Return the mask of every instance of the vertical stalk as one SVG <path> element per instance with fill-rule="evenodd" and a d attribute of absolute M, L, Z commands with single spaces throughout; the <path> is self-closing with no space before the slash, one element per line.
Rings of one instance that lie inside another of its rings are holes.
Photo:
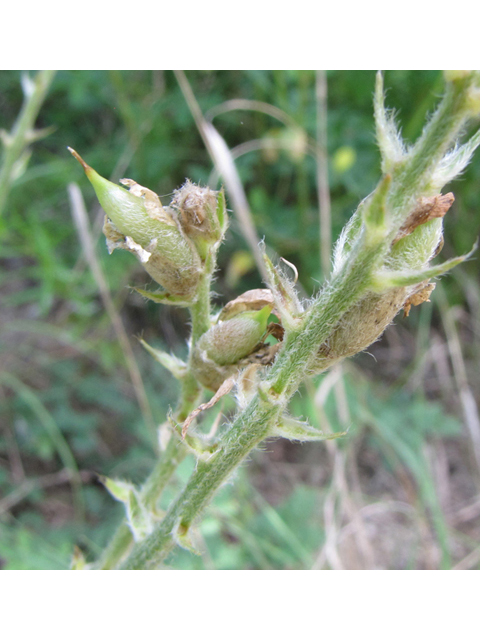
<path fill-rule="evenodd" d="M 175 434 L 172 434 L 165 450 L 141 489 L 141 498 L 147 509 L 155 511 L 156 505 L 164 489 L 181 461 L 186 457 L 188 450 L 178 439 Z M 214 259 L 209 255 L 206 260 L 205 271 L 202 275 L 198 290 L 197 300 L 190 308 L 192 323 L 190 354 L 196 341 L 210 328 L 210 290 L 211 278 L 214 268 Z M 133 536 L 125 518 L 118 529 L 111 541 L 99 559 L 98 568 L 103 569 L 115 569 L 133 543 Z M 178 422 L 183 422 L 199 401 L 201 389 L 199 384 L 193 375 L 190 367 L 182 380 L 180 397 L 174 416 Z"/>
<path fill-rule="evenodd" d="M 326 278 L 330 270 L 330 259 L 332 239 L 331 238 L 331 209 L 328 174 L 327 129 L 327 82 L 326 71 L 318 70 L 316 74 L 317 131 L 317 148 L 316 152 L 317 160 L 317 177 L 319 208 L 320 236 L 320 261 L 322 269 L 323 277 Z"/>
<path fill-rule="evenodd" d="M 5 149 L 0 174 L 0 215 L 2 214 L 6 203 L 12 180 L 12 176 L 16 163 L 30 142 L 39 137 L 34 134 L 33 128 L 40 109 L 55 75 L 56 71 L 39 71 L 33 81 L 29 80 L 28 87 L 25 91 L 25 96 L 22 108 L 13 128 L 11 134 L 7 134 L 4 144 Z"/>
<path fill-rule="evenodd" d="M 214 265 L 211 256 L 208 256 L 205 266 L 206 273 L 203 274 L 199 283 L 197 291 L 197 300 L 190 308 L 192 323 L 191 340 L 192 342 L 190 352 L 198 339 L 211 327 L 210 316 L 210 290 L 212 273 L 214 269 Z"/>

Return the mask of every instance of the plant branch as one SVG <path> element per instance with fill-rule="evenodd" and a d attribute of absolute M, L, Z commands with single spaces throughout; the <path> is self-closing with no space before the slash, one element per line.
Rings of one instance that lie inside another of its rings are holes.
<path fill-rule="evenodd" d="M 382 267 L 391 250 L 392 241 L 418 198 L 430 194 L 430 181 L 436 167 L 455 140 L 469 113 L 467 106 L 470 79 L 449 84 L 446 95 L 424 133 L 410 153 L 381 180 L 376 190 L 360 207 L 340 244 L 343 255 L 337 260 L 331 279 L 295 325 L 286 328 L 283 344 L 271 369 L 257 385 L 257 390 L 246 407 L 239 412 L 218 442 L 218 451 L 206 462 L 200 459 L 185 488 L 173 502 L 164 518 L 149 535 L 135 545 L 130 555 L 120 569 L 156 569 L 176 544 L 190 548 L 189 529 L 216 492 L 261 441 L 271 435 L 305 377 L 329 368 L 334 362 L 362 350 L 379 337 L 402 305 L 408 294 L 406 286 L 400 286 L 392 292 L 373 293 L 372 286 L 376 274 Z M 441 222 L 436 220 L 421 230 L 425 235 L 426 248 L 418 252 L 418 269 L 423 268 L 434 253 Z M 340 336 L 344 343 L 330 354 Z M 329 357 L 319 358 L 324 348 Z"/>
<path fill-rule="evenodd" d="M 175 543 L 175 537 L 185 536 L 190 526 L 217 490 L 228 478 L 234 470 L 262 440 L 266 438 L 276 425 L 289 400 L 307 373 L 320 346 L 327 338 L 345 311 L 356 302 L 365 288 L 372 265 L 372 258 L 377 248 L 358 253 L 358 259 L 337 276 L 338 287 L 333 285 L 321 294 L 312 308 L 303 327 L 295 334 L 290 335 L 270 373 L 249 405 L 237 417 L 220 442 L 220 449 L 210 463 L 199 462 L 184 490 L 170 508 L 164 519 L 150 536 L 135 546 L 133 552 L 121 568 L 126 569 L 155 568 L 168 554 Z"/>
<path fill-rule="evenodd" d="M 168 483 L 180 462 L 187 456 L 188 449 L 178 438 L 176 434 L 172 433 L 165 450 L 141 489 L 140 497 L 147 510 L 155 512 L 158 501 L 164 489 Z M 214 256 L 210 254 L 207 258 L 204 272 L 201 277 L 196 301 L 190 308 L 192 324 L 190 355 L 196 342 L 210 327 L 210 286 L 215 264 Z M 124 556 L 133 543 L 133 536 L 126 519 L 121 524 L 108 546 L 104 551 L 98 562 L 98 569 L 114 569 Z M 174 420 L 180 423 L 184 421 L 197 404 L 201 394 L 201 388 L 192 373 L 189 357 L 189 367 L 181 382 L 181 390 L 177 408 L 173 416 Z"/>
<path fill-rule="evenodd" d="M 47 131 L 34 132 L 34 124 L 49 88 L 54 78 L 56 71 L 39 71 L 33 81 L 25 76 L 24 83 L 25 98 L 19 115 L 10 134 L 3 132 L 4 153 L 0 173 L 0 215 L 2 215 L 14 177 L 17 164 L 21 159 L 28 145 L 33 141 L 47 135 Z"/>

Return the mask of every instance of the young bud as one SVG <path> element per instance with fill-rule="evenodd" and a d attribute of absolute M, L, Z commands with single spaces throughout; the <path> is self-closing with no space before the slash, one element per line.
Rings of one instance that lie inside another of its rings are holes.
<path fill-rule="evenodd" d="M 205 253 L 206 248 L 222 240 L 227 227 L 226 203 L 223 190 L 218 192 L 212 190 L 207 187 L 203 188 L 187 180 L 180 189 L 175 191 L 171 206 L 176 213 L 179 221 L 185 234 L 194 241 L 201 254 Z"/>
<path fill-rule="evenodd" d="M 110 253 L 117 248 L 124 248 L 137 255 L 145 269 L 154 280 L 164 287 L 169 294 L 187 299 L 194 299 L 201 270 L 201 262 L 195 247 L 185 235 L 177 221 L 168 209 L 163 208 L 157 195 L 131 180 L 121 180 L 129 187 L 129 191 L 103 178 L 88 165 L 83 160 L 73 149 L 69 149 L 74 156 L 82 165 L 89 180 L 94 188 L 99 201 L 107 216 L 104 231 Z"/>

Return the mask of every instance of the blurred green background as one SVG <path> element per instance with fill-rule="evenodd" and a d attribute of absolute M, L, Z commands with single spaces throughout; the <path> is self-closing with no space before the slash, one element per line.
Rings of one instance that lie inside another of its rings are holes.
<path fill-rule="evenodd" d="M 140 410 L 125 356 L 75 228 L 67 188 L 75 181 L 81 188 L 89 214 L 96 254 L 138 365 L 155 423 L 162 423 L 176 396 L 176 383 L 141 347 L 135 337 L 141 335 L 151 344 L 181 355 L 186 351 L 188 314 L 183 310 L 147 302 L 127 287 L 147 283 L 149 278 L 131 255 L 120 251 L 108 256 L 101 228 L 103 217 L 88 181 L 65 147 L 72 146 L 101 174 L 115 181 L 126 176 L 166 197 L 187 178 L 206 185 L 214 168 L 174 74 L 168 71 L 58 71 L 36 120 L 36 128 L 53 127 L 47 136 L 31 145 L 31 157 L 16 172 L 0 222 L 0 559 L 4 569 L 68 569 L 75 544 L 91 559 L 96 557 L 122 518 L 122 506 L 114 502 L 97 479 L 98 474 L 141 482 L 154 464 L 156 439 Z M 167 565 L 179 569 L 397 569 L 478 568 L 480 564 L 480 426 L 477 407 L 480 396 L 480 290 L 478 255 L 439 281 L 430 303 L 412 309 L 409 318 L 398 317 L 379 342 L 335 371 L 307 382 L 292 403 L 292 412 L 325 430 L 350 430 L 345 438 L 325 444 L 298 445 L 280 440 L 267 441 L 209 507 L 197 534 L 201 557 L 179 549 Z M 199 71 L 186 74 L 202 112 L 211 118 L 230 149 L 238 149 L 236 165 L 250 205 L 257 232 L 275 252 L 296 265 L 303 294 L 310 296 L 322 284 L 316 161 L 312 151 L 317 135 L 316 73 L 312 71 Z M 360 200 L 372 190 L 380 176 L 379 154 L 375 144 L 372 101 L 375 73 L 365 71 L 328 71 L 328 167 L 332 209 L 331 232 L 334 240 Z M 436 71 L 395 71 L 386 73 L 387 105 L 395 108 L 405 139 L 413 142 L 443 91 L 442 73 Z M 449 187 L 457 198 L 445 221 L 444 259 L 469 251 L 480 230 L 480 156 L 479 152 L 463 176 Z M 263 286 L 234 210 L 224 247 L 220 250 L 215 302 L 219 306 L 248 289 Z M 22 106 L 21 72 L 5 71 L 0 72 L 0 128 L 10 132 Z M 165 506 L 188 476 L 194 461 L 185 459 L 164 495 Z M 266 103 L 269 107 L 221 111 L 239 99 Z"/>

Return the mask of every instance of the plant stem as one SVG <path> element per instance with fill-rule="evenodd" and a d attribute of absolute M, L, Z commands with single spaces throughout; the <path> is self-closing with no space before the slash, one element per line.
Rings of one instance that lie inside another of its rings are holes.
<path fill-rule="evenodd" d="M 211 463 L 199 463 L 183 491 L 171 506 L 165 517 L 152 534 L 135 546 L 131 555 L 120 568 L 125 569 L 155 569 L 162 560 L 168 555 L 175 543 L 174 534 L 187 532 L 193 521 L 216 491 L 251 450 L 267 436 L 271 424 L 278 419 L 279 408 L 265 405 L 262 406 L 257 396 L 246 410 L 239 415 L 232 426 L 222 444 L 224 448 L 216 455 Z"/>
<path fill-rule="evenodd" d="M 3 212 L 12 182 L 12 175 L 15 168 L 15 164 L 19 159 L 22 153 L 31 141 L 35 139 L 33 128 L 36 118 L 55 75 L 56 71 L 39 71 L 34 80 L 30 81 L 32 88 L 25 92 L 25 98 L 19 115 L 11 132 L 4 142 L 5 150 L 2 165 L 0 171 L 0 216 Z"/>
<path fill-rule="evenodd" d="M 181 461 L 186 457 L 188 450 L 178 439 L 176 434 L 172 434 L 166 448 L 142 487 L 141 498 L 147 508 L 154 512 L 159 499 L 164 489 Z M 190 354 L 195 343 L 210 327 L 210 286 L 213 269 L 213 259 L 207 259 L 205 269 L 200 282 L 196 302 L 190 308 L 192 320 L 192 334 Z M 124 556 L 133 543 L 133 535 L 125 518 L 118 529 L 111 541 L 99 559 L 97 568 L 104 569 L 114 569 Z M 174 417 L 177 422 L 183 422 L 197 404 L 201 393 L 201 387 L 193 375 L 189 366 L 187 373 L 182 379 L 180 396 Z"/>
<path fill-rule="evenodd" d="M 470 88 L 479 81 L 475 74 L 471 74 L 467 77 L 448 84 L 445 95 L 437 110 L 418 141 L 414 145 L 409 160 L 394 173 L 391 194 L 389 198 L 390 209 L 395 212 L 395 218 L 400 226 L 405 214 L 405 210 L 410 208 L 412 197 L 419 193 L 425 196 L 433 195 L 437 191 L 429 189 L 429 184 L 432 172 L 448 150 L 454 145 L 469 115 L 468 97 Z M 392 234 L 396 233 L 396 229 L 392 229 Z"/>
<path fill-rule="evenodd" d="M 120 568 L 125 569 L 154 569 L 168 554 L 175 543 L 174 534 L 183 535 L 220 486 L 225 482 L 234 470 L 245 458 L 269 433 L 277 423 L 288 402 L 305 376 L 321 344 L 326 340 L 344 312 L 354 304 L 365 289 L 378 247 L 359 252 L 358 259 L 344 268 L 347 273 L 338 273 L 338 287 L 332 286 L 323 292 L 312 307 L 303 328 L 287 339 L 280 356 L 266 379 L 263 387 L 267 392 L 258 392 L 245 410 L 240 413 L 222 439 L 219 451 L 208 464 L 199 462 L 184 490 L 171 506 L 165 517 L 151 535 L 134 547 L 131 555 Z"/>
<path fill-rule="evenodd" d="M 210 317 L 210 295 L 211 279 L 214 268 L 214 259 L 209 255 L 206 260 L 205 269 L 206 273 L 202 275 L 198 286 L 196 302 L 190 308 L 192 320 L 191 342 L 192 342 L 190 351 L 199 338 L 210 329 L 211 324 Z"/>

